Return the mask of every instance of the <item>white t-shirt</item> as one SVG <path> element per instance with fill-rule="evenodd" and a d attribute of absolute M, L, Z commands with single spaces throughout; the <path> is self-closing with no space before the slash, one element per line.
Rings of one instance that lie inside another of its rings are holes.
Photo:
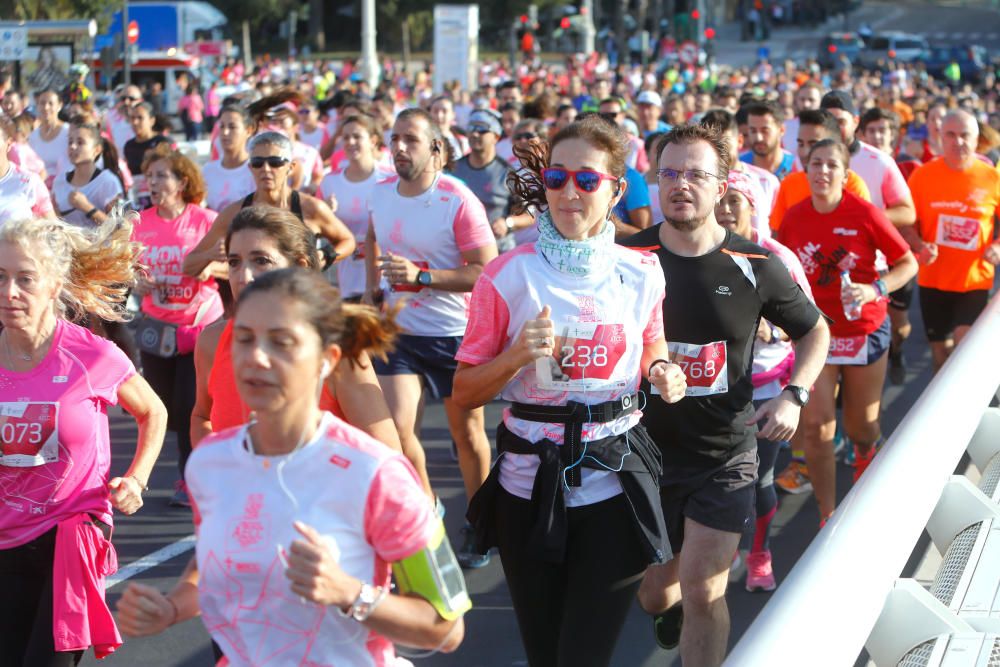
<path fill-rule="evenodd" d="M 318 150 L 307 144 L 297 140 L 293 144 L 293 159 L 301 164 L 303 176 L 299 189 L 307 188 L 312 183 L 314 171 L 318 170 L 321 174 L 323 170 L 323 162 Z"/>
<path fill-rule="evenodd" d="M 203 623 L 233 667 L 264 665 L 343 665 L 379 667 L 398 664 L 390 641 L 330 608 L 300 600 L 290 589 L 283 560 L 293 541 L 302 537 L 292 525 L 297 519 L 318 531 L 341 567 L 348 575 L 378 586 L 390 585 L 390 564 L 406 558 L 425 547 L 433 537 L 436 519 L 411 465 L 406 459 L 357 429 L 326 413 L 315 438 L 294 453 L 269 457 L 252 454 L 246 447 L 246 425 L 208 436 L 194 452 L 185 476 L 192 502 L 197 533 L 196 555 L 199 572 L 199 597 Z"/>
<path fill-rule="evenodd" d="M 123 116 L 116 108 L 113 108 L 106 114 L 105 123 L 112 140 L 121 155 L 126 142 L 134 137 L 134 131 L 127 116 Z"/>
<path fill-rule="evenodd" d="M 300 127 L 298 134 L 299 141 L 308 145 L 314 148 L 318 151 L 329 137 L 329 133 L 325 127 L 321 125 L 317 125 L 316 130 L 309 132 Z"/>
<path fill-rule="evenodd" d="M 216 211 L 222 211 L 225 206 L 242 199 L 256 190 L 256 185 L 247 161 L 235 168 L 225 168 L 220 160 L 215 160 L 207 163 L 202 167 L 202 171 L 206 185 L 206 207 Z"/>
<path fill-rule="evenodd" d="M 787 119 L 784 123 L 785 131 L 782 142 L 783 149 L 791 153 L 797 155 L 797 145 L 798 133 L 800 125 L 800 121 L 797 116 Z"/>
<path fill-rule="evenodd" d="M 511 139 L 507 138 L 501 138 L 496 145 L 496 154 L 500 157 L 516 168 L 519 166 L 519 161 L 513 152 L 513 147 Z"/>
<path fill-rule="evenodd" d="M 525 322 L 536 318 L 545 304 L 549 306 L 557 337 L 558 354 L 553 358 L 567 379 L 548 385 L 538 377 L 535 364 L 525 365 L 501 391 L 503 400 L 544 405 L 564 405 L 570 401 L 595 404 L 617 399 L 637 391 L 641 378 L 640 364 L 644 346 L 663 337 L 662 303 L 664 296 L 664 275 L 656 255 L 616 245 L 610 247 L 616 259 L 605 272 L 587 276 L 572 276 L 553 269 L 532 245 L 517 247 L 489 263 L 474 287 L 468 328 L 456 360 L 477 365 L 491 361 L 515 342 Z M 583 467 L 581 487 L 571 487 L 565 496 L 568 507 L 597 503 L 622 492 L 616 473 Z M 537 456 L 505 454 L 501 462 L 500 483 L 509 493 L 530 500 L 539 461 Z M 564 426 L 517 419 L 505 408 L 504 423 L 512 433 L 533 443 L 546 439 L 562 445 Z M 638 423 L 642 413 L 637 411 L 607 423 L 584 423 L 582 437 L 584 442 L 624 433 Z"/>
<path fill-rule="evenodd" d="M 70 168 L 68 160 L 68 125 L 64 123 L 54 138 L 49 141 L 42 139 L 40 127 L 32 131 L 28 138 L 29 144 L 44 163 L 47 174 L 51 177 L 59 176 L 65 169 Z"/>
<path fill-rule="evenodd" d="M 356 250 L 352 256 L 341 261 L 336 265 L 338 284 L 343 297 L 356 297 L 364 294 L 366 283 L 366 272 L 364 258 L 364 246 L 368 228 L 370 204 L 374 187 L 378 181 L 391 177 L 392 173 L 376 167 L 368 178 L 359 182 L 353 182 L 348 179 L 343 171 L 326 175 L 320 185 L 317 195 L 327 202 L 332 194 L 337 200 L 336 216 L 350 229 L 356 240 Z"/>
<path fill-rule="evenodd" d="M 11 164 L 7 173 L 0 178 L 0 226 L 11 220 L 25 219 L 35 217 L 48 217 L 54 214 L 49 193 L 41 179 L 36 175 Z"/>
<path fill-rule="evenodd" d="M 68 181 L 72 172 L 67 172 L 56 177 L 52 187 L 52 194 L 55 200 L 57 215 L 65 221 L 80 227 L 90 228 L 94 226 L 94 222 L 86 217 L 86 211 L 82 211 L 73 207 L 69 200 L 70 193 L 78 190 L 84 194 L 94 207 L 104 211 L 109 203 L 116 198 L 124 194 L 122 185 L 114 174 L 106 170 L 98 170 L 89 182 L 79 187 L 73 185 Z"/>
<path fill-rule="evenodd" d="M 403 256 L 422 269 L 454 269 L 465 264 L 461 253 L 495 244 L 495 238 L 481 202 L 459 179 L 446 174 L 440 174 L 428 190 L 418 196 L 406 197 L 398 193 L 399 176 L 393 176 L 375 185 L 370 202 L 370 213 L 380 251 Z M 389 306 L 404 303 L 396 318 L 406 334 L 440 337 L 462 336 L 466 328 L 469 293 L 460 293 L 410 285 L 391 286 L 382 284 Z"/>
<path fill-rule="evenodd" d="M 851 157 L 850 168 L 862 178 L 869 189 L 872 204 L 883 210 L 896 204 L 909 193 L 907 183 L 894 159 L 890 156 L 867 144 L 859 141 L 859 150 Z"/>

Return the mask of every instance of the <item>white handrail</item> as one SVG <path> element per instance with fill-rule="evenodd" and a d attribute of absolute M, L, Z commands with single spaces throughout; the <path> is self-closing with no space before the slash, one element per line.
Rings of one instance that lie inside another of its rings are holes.
<path fill-rule="evenodd" d="M 731 653 L 725 664 L 733 667 L 822 665 L 832 667 L 853 666 L 882 609 L 887 595 L 903 569 L 942 492 L 978 426 L 982 414 L 1000 385 L 1000 296 L 995 296 L 952 356 L 922 394 L 856 486 L 850 492 Z"/>

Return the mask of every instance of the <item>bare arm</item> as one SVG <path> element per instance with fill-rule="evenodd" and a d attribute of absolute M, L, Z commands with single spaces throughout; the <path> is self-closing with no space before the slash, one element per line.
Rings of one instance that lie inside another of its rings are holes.
<path fill-rule="evenodd" d="M 242 206 L 242 202 L 236 202 L 226 207 L 214 220 L 208 232 L 199 242 L 184 258 L 182 264 L 182 270 L 185 275 L 192 277 L 200 277 L 203 272 L 213 261 L 225 261 L 224 250 L 223 246 L 226 233 L 233 218 Z"/>
<path fill-rule="evenodd" d="M 165 435 L 167 422 L 167 412 L 162 402 L 144 378 L 136 374 L 119 387 L 117 397 L 121 406 L 136 419 L 138 430 L 135 455 L 125 475 L 111 479 L 108 484 L 112 503 L 115 508 L 127 514 L 132 514 L 142 506 L 141 492 L 148 483 L 152 469 L 159 455 Z"/>
<path fill-rule="evenodd" d="M 396 451 L 403 452 L 395 425 L 367 353 L 363 353 L 362 358 L 353 363 L 347 359 L 341 359 L 327 381 L 329 387 L 336 398 L 347 421 Z"/>
<path fill-rule="evenodd" d="M 194 352 L 194 361 L 196 376 L 196 388 L 195 403 L 191 413 L 190 434 L 192 446 L 196 446 L 203 438 L 213 432 L 210 417 L 212 405 L 212 399 L 208 389 L 209 376 L 214 362 L 214 356 L 222 331 L 226 324 L 224 319 L 210 325 L 202 331 L 197 340 Z"/>
<path fill-rule="evenodd" d="M 318 198 L 307 195 L 302 195 L 303 211 L 306 220 L 317 232 L 321 236 L 329 241 L 337 255 L 337 259 L 342 259 L 351 255 L 357 246 L 354 236 L 348 228 L 333 212 L 327 204 Z"/>
<path fill-rule="evenodd" d="M 497 249 L 495 243 L 489 245 L 461 252 L 465 265 L 450 269 L 428 269 L 431 276 L 431 288 L 439 290 L 457 292 L 470 292 L 486 264 L 497 256 Z M 421 270 L 408 259 L 398 255 L 385 255 L 378 258 L 382 265 L 382 270 L 386 273 L 393 284 L 417 284 L 417 276 Z"/>
<path fill-rule="evenodd" d="M 369 216 L 369 222 L 368 229 L 365 240 L 365 254 L 364 258 L 366 273 L 366 284 L 364 302 L 370 305 L 374 302 L 374 295 L 379 290 L 380 276 L 380 268 L 376 261 L 379 250 L 373 224 Z"/>
<path fill-rule="evenodd" d="M 173 590 L 166 596 L 156 589 L 148 585 L 131 582 L 116 605 L 119 626 L 125 635 L 131 637 L 151 636 L 159 634 L 169 627 L 200 615 L 200 610 L 197 585 L 199 577 L 196 559 L 192 556 Z"/>
<path fill-rule="evenodd" d="M 636 227 L 641 230 L 648 228 L 652 225 L 652 213 L 651 206 L 643 206 L 629 211 L 630 223 L 631 227 Z"/>
<path fill-rule="evenodd" d="M 886 208 L 885 213 L 894 226 L 898 228 L 913 225 L 916 220 L 916 212 L 914 203 L 911 194 L 907 193 L 904 197 L 891 206 Z"/>

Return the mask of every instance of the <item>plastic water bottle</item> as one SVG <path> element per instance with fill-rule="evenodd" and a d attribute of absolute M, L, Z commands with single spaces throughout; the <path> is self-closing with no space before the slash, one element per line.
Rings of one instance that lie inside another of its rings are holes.
<path fill-rule="evenodd" d="M 845 316 L 848 321 L 853 321 L 857 320 L 861 317 L 862 307 L 862 302 L 858 299 L 847 301 L 845 293 L 851 288 L 852 283 L 849 272 L 845 270 L 841 272 L 841 289 L 842 299 Z"/>

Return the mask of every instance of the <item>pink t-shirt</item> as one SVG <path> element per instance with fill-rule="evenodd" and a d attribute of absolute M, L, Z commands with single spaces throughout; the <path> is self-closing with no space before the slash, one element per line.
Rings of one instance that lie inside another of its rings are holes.
<path fill-rule="evenodd" d="M 8 152 L 8 157 L 10 161 L 23 169 L 41 177 L 42 173 L 46 168 L 45 163 L 31 146 L 26 143 L 11 143 Z"/>
<path fill-rule="evenodd" d="M 184 474 L 194 507 L 202 622 L 233 665 L 345 665 L 378 667 L 395 664 L 393 645 L 385 638 L 321 605 L 302 602 L 291 590 L 279 552 L 301 537 L 292 524 L 296 519 L 316 529 L 345 573 L 382 587 L 390 584 L 390 565 L 428 546 L 438 521 L 411 465 L 404 457 L 327 412 L 314 439 L 292 454 L 268 457 L 252 454 L 245 445 L 245 425 L 208 436 L 194 451 Z"/>
<path fill-rule="evenodd" d="M 0 178 L 0 226 L 9 220 L 27 219 L 33 217 L 49 217 L 53 215 L 53 209 L 51 199 L 43 181 L 35 174 L 11 163 L 6 174 Z"/>
<path fill-rule="evenodd" d="M 181 267 L 184 258 L 205 236 L 217 215 L 215 211 L 189 204 L 175 220 L 165 220 L 158 215 L 156 207 L 151 207 L 141 212 L 139 221 L 133 230 L 132 239 L 144 245 L 141 261 L 148 269 L 149 275 L 157 280 L 158 287 L 143 298 L 141 306 L 142 312 L 157 319 L 177 325 L 192 325 L 197 320 L 208 323 L 222 315 L 222 303 L 215 280 L 201 281 L 183 274 Z"/>
<path fill-rule="evenodd" d="M 399 176 L 387 178 L 374 186 L 370 200 L 370 213 L 377 241 L 383 254 L 390 253 L 405 257 L 422 269 L 453 269 L 466 264 L 461 253 L 495 244 L 495 239 L 481 201 L 458 179 L 442 173 L 430 188 L 419 196 L 409 197 L 398 194 Z M 389 306 L 404 303 L 396 318 L 407 334 L 419 336 L 461 336 L 465 332 L 469 294 L 407 285 L 383 286 Z"/>
<path fill-rule="evenodd" d="M 109 430 L 106 407 L 117 404 L 118 388 L 136 373 L 131 362 L 114 344 L 77 325 L 58 320 L 53 342 L 47 356 L 31 371 L 20 373 L 0 368 L 0 444 L 3 454 L 0 465 L 0 549 L 8 549 L 29 542 L 75 514 L 88 513 L 110 525 L 113 519 L 107 486 L 111 458 Z"/>
<path fill-rule="evenodd" d="M 186 111 L 191 122 L 196 123 L 202 122 L 204 117 L 204 103 L 200 96 L 196 94 L 188 94 L 179 99 L 177 106 L 178 112 Z"/>

